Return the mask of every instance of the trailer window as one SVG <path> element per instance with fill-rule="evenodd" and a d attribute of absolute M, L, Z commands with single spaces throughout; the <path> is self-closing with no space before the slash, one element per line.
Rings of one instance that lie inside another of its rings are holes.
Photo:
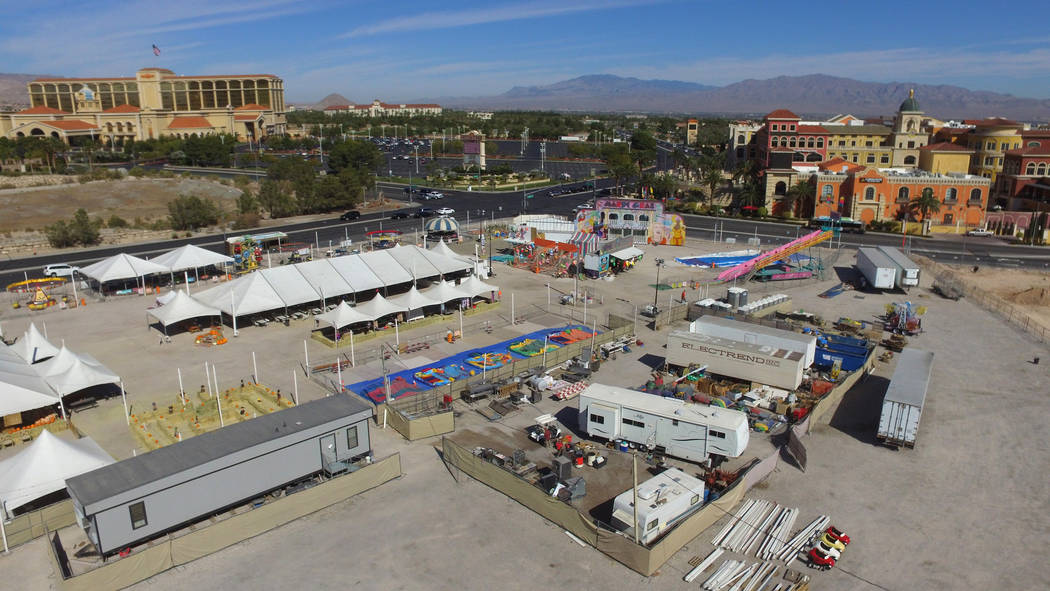
<path fill-rule="evenodd" d="M 717 438 L 724 439 L 726 438 L 726 434 L 722 432 L 713 430 L 708 431 L 712 437 Z"/>
<path fill-rule="evenodd" d="M 603 424 L 605 423 L 604 418 L 605 417 L 600 415 L 594 414 L 590 414 L 590 422 L 597 424 Z"/>
<path fill-rule="evenodd" d="M 696 505 L 700 500 L 700 495 L 696 494 L 698 495 L 693 495 L 692 499 L 691 497 L 690 505 Z"/>
<path fill-rule="evenodd" d="M 137 529 L 147 525 L 147 518 L 143 500 L 129 506 L 130 517 L 133 529 Z"/>
<path fill-rule="evenodd" d="M 627 418 L 623 418 L 622 421 L 623 424 L 640 428 L 645 428 L 645 423 L 641 421 L 635 421 Z"/>
<path fill-rule="evenodd" d="M 359 445 L 358 430 L 356 425 L 347 429 L 346 431 L 348 450 L 353 450 Z"/>
<path fill-rule="evenodd" d="M 646 531 L 649 531 L 654 530 L 658 523 L 658 520 L 654 520 L 654 521 L 648 523 L 646 527 Z"/>

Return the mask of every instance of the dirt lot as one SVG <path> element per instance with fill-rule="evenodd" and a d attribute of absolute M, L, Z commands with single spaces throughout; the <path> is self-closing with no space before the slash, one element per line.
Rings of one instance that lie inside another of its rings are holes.
<path fill-rule="evenodd" d="M 969 268 L 954 267 L 956 278 L 971 287 L 988 291 L 1022 310 L 1045 326 L 1050 328 L 1050 274 L 1044 272 L 1005 268 L 982 267 L 975 273 Z"/>
<path fill-rule="evenodd" d="M 191 194 L 213 199 L 225 210 L 232 210 L 239 189 L 212 181 L 196 179 L 127 179 L 117 181 L 99 181 L 82 184 L 4 191 L 0 192 L 0 207 L 5 214 L 0 221 L 0 231 L 14 231 L 29 228 L 38 229 L 59 219 L 70 218 L 77 209 L 85 208 L 91 217 L 107 219 L 115 213 L 130 223 L 136 218 L 147 220 L 167 216 L 167 203 L 182 194 Z"/>

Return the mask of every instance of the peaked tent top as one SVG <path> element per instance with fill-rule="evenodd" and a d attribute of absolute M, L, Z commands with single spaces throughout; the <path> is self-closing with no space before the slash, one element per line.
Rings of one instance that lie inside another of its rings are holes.
<path fill-rule="evenodd" d="M 487 284 L 474 275 L 471 275 L 458 286 L 459 289 L 468 293 L 473 297 L 480 296 L 484 296 L 492 292 L 498 292 L 500 287 Z"/>
<path fill-rule="evenodd" d="M 114 463 L 114 459 L 89 437 L 71 441 L 65 440 L 44 429 L 35 441 L 18 454 L 0 462 L 0 501 L 10 511 L 51 493 L 64 489 L 66 479 Z"/>
<path fill-rule="evenodd" d="M 432 299 L 443 303 L 453 300 L 472 297 L 472 295 L 456 286 L 448 281 L 441 281 L 430 288 L 422 292 L 423 295 Z"/>
<path fill-rule="evenodd" d="M 374 319 L 378 319 L 384 316 L 400 312 L 405 312 L 409 310 L 403 306 L 386 299 L 382 295 L 377 293 L 374 298 L 356 307 L 357 312 L 370 316 Z"/>
<path fill-rule="evenodd" d="M 331 311 L 318 315 L 316 319 L 324 323 L 331 325 L 334 329 L 339 329 L 354 323 L 363 322 L 369 322 L 377 318 L 359 311 L 357 308 L 349 306 L 345 301 L 341 301 L 339 305 Z"/>
<path fill-rule="evenodd" d="M 220 265 L 234 262 L 231 257 L 190 244 L 188 244 L 156 257 L 151 261 L 165 267 L 171 272 L 179 271 L 215 265 Z"/>
<path fill-rule="evenodd" d="M 410 310 L 414 310 L 422 308 L 426 306 L 432 306 L 439 305 L 443 302 L 431 298 L 423 294 L 414 286 L 408 292 L 389 298 L 389 302 L 402 306 Z"/>
<path fill-rule="evenodd" d="M 202 303 L 196 300 L 182 291 L 176 291 L 169 301 L 160 307 L 147 310 L 147 314 L 155 318 L 165 327 L 183 320 L 207 316 L 217 316 L 221 314 L 219 309 Z"/>
<path fill-rule="evenodd" d="M 113 256 L 83 268 L 80 273 L 99 282 L 103 282 L 135 278 L 156 273 L 169 273 L 169 268 L 161 264 L 122 253 Z"/>
<path fill-rule="evenodd" d="M 12 346 L 12 350 L 28 363 L 35 363 L 51 357 L 58 353 L 59 349 L 49 342 L 39 331 L 32 322 L 22 338 Z"/>

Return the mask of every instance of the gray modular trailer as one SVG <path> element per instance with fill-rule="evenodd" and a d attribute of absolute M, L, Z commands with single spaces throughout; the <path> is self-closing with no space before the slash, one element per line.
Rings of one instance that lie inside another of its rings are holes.
<path fill-rule="evenodd" d="M 856 266 L 872 288 L 879 289 L 894 289 L 896 282 L 897 267 L 889 258 L 876 248 L 868 247 L 858 248 Z"/>
<path fill-rule="evenodd" d="M 313 474 L 324 471 L 335 472 L 346 468 L 347 462 L 371 453 L 368 421 L 372 416 L 372 408 L 354 395 L 341 394 L 332 396 L 215 430 L 69 479 L 65 482 L 79 522 L 98 551 L 105 555 L 160 535 Z"/>
<path fill-rule="evenodd" d="M 771 345 L 783 349 L 800 352 L 804 355 L 804 367 L 810 367 L 815 360 L 816 336 L 809 335 L 748 322 L 708 315 L 696 319 L 690 326 L 690 331 L 696 333 L 759 345 Z"/>
<path fill-rule="evenodd" d="M 902 288 L 918 286 L 920 277 L 920 267 L 901 252 L 898 248 L 890 246 L 879 246 L 878 248 L 897 268 L 895 278 L 897 286 Z"/>
<path fill-rule="evenodd" d="M 686 368 L 692 365 L 708 367 L 707 372 L 791 390 L 797 389 L 801 383 L 806 359 L 803 353 L 782 348 L 776 345 L 756 344 L 684 331 L 673 331 L 668 335 L 666 361 L 670 365 Z"/>
<path fill-rule="evenodd" d="M 905 348 L 898 357 L 898 361 L 883 401 L 882 410 L 876 435 L 879 440 L 889 445 L 914 447 L 932 369 L 933 353 L 911 348 Z"/>
<path fill-rule="evenodd" d="M 749 442 L 748 417 L 739 411 L 693 403 L 603 384 L 591 384 L 579 394 L 579 428 L 589 435 L 609 440 L 623 439 L 650 449 L 662 447 L 668 455 L 703 463 L 711 455 L 736 458 L 741 455 Z"/>

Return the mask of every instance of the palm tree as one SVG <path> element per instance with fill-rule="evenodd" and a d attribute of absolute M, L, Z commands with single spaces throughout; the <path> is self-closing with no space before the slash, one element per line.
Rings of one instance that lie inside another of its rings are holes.
<path fill-rule="evenodd" d="M 928 187 L 922 190 L 919 196 L 915 197 L 908 205 L 908 208 L 911 212 L 920 214 L 920 221 L 925 223 L 930 213 L 938 213 L 941 206 L 940 202 L 936 197 L 932 189 Z"/>
<path fill-rule="evenodd" d="M 787 211 L 794 213 L 795 208 L 799 204 L 806 205 L 812 201 L 815 197 L 815 186 L 807 181 L 799 181 L 788 189 L 782 202 Z"/>
<path fill-rule="evenodd" d="M 723 180 L 723 176 L 721 170 L 714 168 L 707 168 L 704 172 L 701 178 L 701 183 L 708 188 L 708 200 L 713 203 L 716 196 L 716 191 L 722 186 Z"/>

